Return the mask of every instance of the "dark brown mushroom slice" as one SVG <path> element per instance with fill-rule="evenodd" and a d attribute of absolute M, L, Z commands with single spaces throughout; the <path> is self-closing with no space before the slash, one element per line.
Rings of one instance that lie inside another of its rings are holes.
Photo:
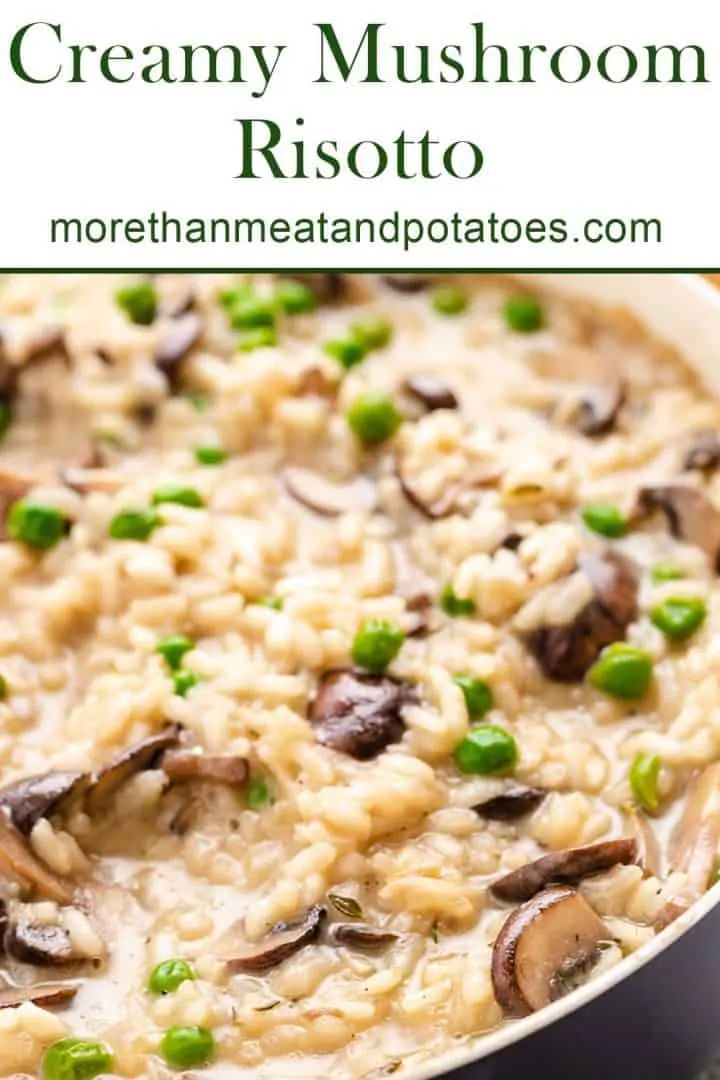
<path fill-rule="evenodd" d="M 182 365 L 190 351 L 196 346 L 202 335 L 203 329 L 203 321 L 197 313 L 191 311 L 173 320 L 168 327 L 158 345 L 154 357 L 155 366 L 165 375 L 171 388 L 175 388 L 178 384 Z"/>
<path fill-rule="evenodd" d="M 491 973 L 496 1000 L 507 1016 L 523 1017 L 544 1007 L 561 996 L 563 983 L 568 975 L 581 969 L 588 970 L 598 958 L 602 946 L 609 938 L 607 927 L 580 894 L 571 888 L 560 886 L 547 889 L 512 911 L 506 920 L 493 946 Z"/>
<path fill-rule="evenodd" d="M 15 827 L 23 834 L 27 836 L 39 819 L 46 818 L 59 811 L 73 796 L 77 796 L 87 782 L 87 775 L 81 772 L 65 772 L 57 771 L 27 778 L 0 789 L 0 808 L 6 811 Z"/>
<path fill-rule="evenodd" d="M 495 485 L 502 475 L 499 467 L 492 462 L 475 462 L 470 464 L 461 480 L 448 485 L 438 498 L 430 502 L 420 495 L 413 484 L 404 474 L 401 463 L 396 463 L 396 474 L 400 487 L 408 502 L 425 517 L 431 520 L 441 519 L 455 513 L 459 497 L 468 490 Z"/>
<path fill-rule="evenodd" d="M 326 917 L 326 909 L 317 905 L 308 910 L 302 917 L 290 922 L 277 922 L 259 942 L 246 944 L 242 949 L 235 948 L 230 955 L 221 956 L 230 972 L 261 973 L 278 966 L 306 946 L 316 940 L 319 935 L 322 924 Z"/>
<path fill-rule="evenodd" d="M 612 552 L 603 554 L 584 554 L 577 564 L 593 585 L 594 597 L 566 626 L 543 626 L 526 635 L 527 646 L 548 678 L 560 682 L 576 682 L 582 680 L 603 649 L 613 643 L 624 639 L 628 627 L 637 616 L 637 574 L 631 562 L 621 554 Z"/>
<path fill-rule="evenodd" d="M 311 469 L 298 466 L 287 466 L 282 473 L 282 480 L 289 494 L 309 510 L 321 516 L 334 517 L 357 510 L 364 510 L 371 513 L 378 507 L 378 494 L 376 485 L 368 476 L 360 475 L 347 482 L 336 482 Z"/>
<path fill-rule="evenodd" d="M 494 898 L 506 902 L 524 902 L 551 884 L 575 884 L 586 877 L 605 872 L 620 864 L 630 864 L 637 861 L 637 842 L 632 838 L 620 838 L 590 845 L 551 852 L 493 881 L 489 888 Z"/>
<path fill-rule="evenodd" d="M 7 811 L 0 811 L 0 874 L 19 885 L 25 891 L 34 892 L 46 899 L 62 904 L 71 904 L 74 894 L 74 888 L 71 883 L 61 878 L 45 867 L 29 848 L 25 839 L 12 823 Z"/>
<path fill-rule="evenodd" d="M 418 273 L 393 273 L 381 275 L 381 279 L 385 285 L 389 287 L 393 291 L 406 294 L 414 294 L 423 291 L 428 288 L 433 281 L 435 276 L 433 275 Z"/>
<path fill-rule="evenodd" d="M 521 533 L 513 530 L 507 533 L 500 543 L 499 548 L 505 549 L 514 552 L 518 550 L 525 538 Z"/>
<path fill-rule="evenodd" d="M 442 378 L 431 373 L 418 373 L 404 380 L 402 389 L 417 400 L 430 412 L 443 409 L 454 410 L 459 409 L 459 402 L 455 393 L 447 382 Z"/>
<path fill-rule="evenodd" d="M 572 348 L 551 352 L 536 353 L 530 360 L 531 366 L 542 377 L 571 382 L 582 382 L 586 384 L 586 388 L 579 399 L 575 411 L 575 423 L 579 431 L 589 437 L 605 434 L 613 429 L 626 396 L 626 385 L 616 361 L 599 351 L 582 348 Z"/>
<path fill-rule="evenodd" d="M 233 787 L 242 787 L 248 778 L 249 768 L 246 760 L 237 756 L 201 754 L 183 750 L 172 750 L 163 756 L 162 769 L 172 783 L 181 783 L 200 781 L 227 785 Z"/>
<path fill-rule="evenodd" d="M 22 986 L 6 985 L 0 986 L 0 1010 L 8 1008 L 16 1008 L 26 1003 L 30 1003 L 45 1009 L 67 1005 L 75 998 L 79 989 L 78 985 L 56 983 Z M 16 1076 L 21 1079 L 26 1074 L 13 1074 L 12 1080 L 16 1080 Z"/>
<path fill-rule="evenodd" d="M 4 941 L 6 954 L 12 959 L 25 964 L 36 966 L 63 967 L 71 964 L 88 963 L 89 958 L 85 956 L 79 957 L 73 950 L 69 935 L 62 927 L 55 925 L 44 925 L 21 918 L 16 921 L 11 919 L 6 930 Z"/>
<path fill-rule="evenodd" d="M 103 810 L 117 791 L 135 775 L 141 772 L 158 766 L 165 752 L 177 746 L 180 738 L 180 729 L 178 725 L 170 725 L 158 735 L 151 736 L 130 747 L 93 775 L 86 799 L 86 809 L 91 813 Z"/>
<path fill-rule="evenodd" d="M 355 922 L 351 923 L 335 923 L 330 926 L 328 932 L 328 942 L 333 945 L 346 947 L 366 952 L 381 952 L 397 941 L 399 937 L 396 933 L 378 928 L 364 923 Z"/>
<path fill-rule="evenodd" d="M 717 469 L 720 465 L 720 435 L 712 429 L 703 429 L 693 433 L 690 443 L 685 452 L 683 459 L 683 471 L 697 471 L 709 473 Z"/>
<path fill-rule="evenodd" d="M 720 570 L 720 511 L 703 490 L 687 485 L 678 483 L 645 487 L 640 490 L 633 517 L 641 517 L 659 510 L 665 515 L 671 534 L 675 537 L 696 546 L 705 552 L 715 570 Z"/>
<path fill-rule="evenodd" d="M 327 673 L 321 678 L 315 698 L 310 705 L 308 717 L 315 728 L 317 742 L 361 761 L 374 759 L 391 744 L 399 741 L 404 733 L 403 708 L 414 699 L 414 689 L 407 684 L 388 676 L 380 676 L 341 670 Z"/>
<path fill-rule="evenodd" d="M 544 789 L 517 785 L 510 788 L 501 794 L 476 805 L 472 808 L 479 816 L 487 820 L 502 822 L 514 822 L 528 815 L 538 808 L 547 796 L 548 792 Z"/>

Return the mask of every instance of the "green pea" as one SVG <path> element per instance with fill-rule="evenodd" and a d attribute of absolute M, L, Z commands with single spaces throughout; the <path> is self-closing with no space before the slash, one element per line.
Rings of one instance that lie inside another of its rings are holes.
<path fill-rule="evenodd" d="M 191 393 L 187 395 L 187 399 L 197 413 L 204 413 L 210 407 L 211 401 L 210 397 L 206 394 L 200 393 Z"/>
<path fill-rule="evenodd" d="M 222 291 L 219 297 L 221 306 L 227 309 L 231 309 L 247 301 L 252 298 L 254 294 L 251 286 L 246 284 Z"/>
<path fill-rule="evenodd" d="M 668 581 L 679 580 L 685 577 L 683 570 L 674 564 L 667 562 L 658 564 L 651 570 L 651 579 L 656 584 L 660 584 Z"/>
<path fill-rule="evenodd" d="M 65 534 L 68 526 L 67 518 L 57 508 L 28 500 L 20 500 L 12 505 L 7 518 L 7 530 L 11 538 L 37 550 L 47 550 L 57 545 Z"/>
<path fill-rule="evenodd" d="M 380 350 L 387 347 L 393 337 L 393 324 L 387 319 L 377 317 L 358 321 L 351 326 L 351 331 L 354 338 L 362 343 L 367 351 Z"/>
<path fill-rule="evenodd" d="M 250 809 L 258 810 L 273 803 L 273 796 L 268 783 L 265 779 L 259 777 L 252 779 L 248 785 L 247 792 L 247 804 Z"/>
<path fill-rule="evenodd" d="M 384 620 L 370 619 L 363 624 L 356 633 L 353 643 L 351 653 L 354 664 L 371 672 L 378 673 L 384 671 L 400 651 L 406 637 L 401 629 Z"/>
<path fill-rule="evenodd" d="M 161 1052 L 167 1063 L 178 1068 L 185 1068 L 198 1066 L 206 1063 L 211 1060 L 214 1052 L 214 1039 L 211 1031 L 203 1027 L 192 1025 L 173 1027 L 166 1032 L 161 1043 Z"/>
<path fill-rule="evenodd" d="M 156 652 L 163 656 L 170 669 L 175 670 L 179 668 L 184 655 L 195 647 L 195 642 L 188 637 L 178 634 L 169 635 L 161 640 L 156 647 Z"/>
<path fill-rule="evenodd" d="M 100 1043 L 87 1041 L 71 1037 L 67 1037 L 51 1045 L 46 1052 L 43 1059 L 43 1071 L 45 1080 L 91 1080 L 101 1074 L 111 1072 L 113 1067 L 113 1057 L 107 1047 Z"/>
<path fill-rule="evenodd" d="M 188 486 L 176 485 L 170 484 L 156 490 L 152 497 L 152 501 L 153 505 L 159 505 L 165 503 L 177 504 L 192 508 L 202 508 L 205 504 L 204 500 L 200 493 L 195 489 Z"/>
<path fill-rule="evenodd" d="M 453 681 L 462 691 L 466 704 L 469 720 L 474 721 L 482 719 L 493 706 L 493 697 L 492 690 L 483 680 L 469 676 L 456 676 Z"/>
<path fill-rule="evenodd" d="M 630 700 L 642 698 L 648 692 L 653 672 L 653 662 L 650 654 L 641 649 L 623 642 L 617 642 L 604 649 L 599 658 L 588 673 L 588 680 L 593 687 L 609 696 Z"/>
<path fill-rule="evenodd" d="M 317 297 L 309 286 L 301 282 L 288 279 L 279 282 L 276 287 L 275 296 L 277 304 L 289 315 L 311 313 L 317 306 Z"/>
<path fill-rule="evenodd" d="M 159 995 L 174 992 L 183 982 L 195 980 L 196 976 L 193 968 L 186 960 L 178 958 L 164 961 L 158 964 L 151 973 L 148 982 L 148 988 L 151 993 Z"/>
<path fill-rule="evenodd" d="M 364 342 L 354 335 L 340 339 L 333 339 L 326 342 L 323 347 L 325 353 L 337 361 L 347 371 L 363 361 L 368 350 Z"/>
<path fill-rule="evenodd" d="M 0 674 L 0 701 L 6 701 L 8 694 L 8 686 L 6 678 Z"/>
<path fill-rule="evenodd" d="M 258 605 L 263 606 L 278 611 L 282 611 L 284 606 L 284 601 L 282 597 L 269 595 L 267 596 L 259 597 L 254 602 Z"/>
<path fill-rule="evenodd" d="M 152 284 L 147 282 L 121 289 L 116 294 L 116 300 L 119 306 L 134 324 L 146 326 L 152 324 L 156 317 L 158 306 L 157 292 Z"/>
<path fill-rule="evenodd" d="M 542 305 L 534 298 L 523 294 L 509 298 L 506 302 L 503 309 L 503 313 L 506 324 L 509 329 L 517 333 L 531 333 L 539 330 L 545 325 L 545 317 Z"/>
<path fill-rule="evenodd" d="M 198 464 L 209 466 L 219 465 L 225 462 L 227 458 L 227 453 L 220 447 L 207 445 L 209 446 L 199 446 L 195 448 L 194 453 L 195 459 Z"/>
<path fill-rule="evenodd" d="M 630 786 L 635 800 L 639 806 L 650 813 L 655 813 L 659 806 L 658 783 L 661 761 L 657 755 L 642 753 L 637 755 L 632 764 L 629 775 Z"/>
<path fill-rule="evenodd" d="M 253 295 L 240 298 L 229 310 L 229 317 L 232 328 L 236 330 L 253 330 L 261 328 L 272 328 L 275 322 L 276 314 L 276 307 L 271 299 L 266 299 Z"/>
<path fill-rule="evenodd" d="M 444 286 L 436 289 L 432 295 L 432 305 L 437 313 L 447 316 L 452 316 L 457 315 L 465 311 L 468 306 L 469 301 L 467 295 L 459 289 L 449 286 Z"/>
<path fill-rule="evenodd" d="M 278 341 L 276 332 L 274 327 L 260 327 L 248 331 L 241 336 L 238 341 L 237 346 L 238 351 L 243 352 L 251 352 L 259 349 L 276 347 Z"/>
<path fill-rule="evenodd" d="M 387 395 L 376 392 L 369 392 L 356 399 L 348 411 L 347 418 L 350 429 L 362 443 L 368 446 L 375 446 L 387 440 L 393 436 L 402 423 L 402 417 L 392 399 Z"/>
<path fill-rule="evenodd" d="M 130 540 L 145 541 L 150 537 L 156 528 L 163 524 L 162 518 L 155 511 L 147 509 L 129 509 L 120 512 L 111 520 L 109 528 L 110 537 L 117 540 Z"/>
<path fill-rule="evenodd" d="M 584 508 L 581 513 L 582 519 L 588 528 L 599 535 L 609 538 L 618 538 L 624 535 L 627 530 L 627 522 L 619 508 L 610 504 L 594 504 Z"/>
<path fill-rule="evenodd" d="M 181 697 L 185 697 L 189 691 L 201 681 L 200 676 L 188 669 L 180 668 L 172 672 L 172 678 L 174 689 L 174 693 Z"/>
<path fill-rule="evenodd" d="M 651 621 L 668 638 L 673 641 L 682 641 L 688 638 L 697 631 L 707 618 L 707 606 L 704 600 L 696 597 L 670 598 L 660 603 L 653 608 L 650 614 Z"/>
<path fill-rule="evenodd" d="M 503 772 L 510 772 L 515 768 L 518 758 L 518 749 L 514 738 L 502 728 L 491 725 L 482 725 L 470 730 L 456 748 L 454 755 L 455 761 L 461 772 L 468 774 L 488 775 Z"/>
<path fill-rule="evenodd" d="M 456 595 L 454 591 L 451 583 L 448 583 L 442 593 L 440 600 L 440 605 L 443 611 L 448 615 L 452 617 L 471 616 L 475 614 L 477 609 L 475 601 L 469 598 L 461 598 Z"/>
<path fill-rule="evenodd" d="M 0 440 L 4 437 L 10 427 L 12 420 L 12 405 L 7 401 L 0 400 Z"/>

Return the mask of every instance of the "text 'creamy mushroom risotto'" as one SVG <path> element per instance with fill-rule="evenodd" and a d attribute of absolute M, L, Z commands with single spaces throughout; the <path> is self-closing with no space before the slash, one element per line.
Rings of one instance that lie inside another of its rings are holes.
<path fill-rule="evenodd" d="M 715 877 L 720 823 L 720 588 L 720 409 L 675 359 L 624 316 L 524 290 L 511 280 L 322 275 L 281 278 L 232 276 L 15 276 L 0 287 L 3 542 L 0 546 L 0 1074 L 78 1080 L 102 1074 L 162 1079 L 184 1069 L 194 1076 L 355 1080 L 409 1074 L 418 1064 L 560 997 L 644 944 L 709 888 Z"/>

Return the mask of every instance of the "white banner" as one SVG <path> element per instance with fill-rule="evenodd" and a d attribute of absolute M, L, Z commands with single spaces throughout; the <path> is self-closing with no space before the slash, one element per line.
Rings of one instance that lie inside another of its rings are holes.
<path fill-rule="evenodd" d="M 274 0 L 242 5 L 219 1 L 162 3 L 132 0 L 112 6 L 81 0 L 4 0 L 0 10 L 0 144 L 3 148 L 0 211 L 0 265 L 5 268 L 76 267 L 710 268 L 720 263 L 719 183 L 720 7 L 709 0 L 607 0 L 593 6 L 572 0 L 457 0 L 450 4 Z"/>

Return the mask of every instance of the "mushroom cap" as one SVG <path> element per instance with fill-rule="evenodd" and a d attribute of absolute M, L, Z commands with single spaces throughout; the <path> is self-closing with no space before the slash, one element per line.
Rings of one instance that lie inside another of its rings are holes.
<path fill-rule="evenodd" d="M 282 478 L 287 490 L 294 498 L 308 509 L 321 516 L 334 517 L 356 510 L 374 511 L 378 504 L 378 493 L 376 485 L 369 477 L 361 475 L 347 482 L 335 482 L 313 470 L 297 466 L 289 466 L 282 472 Z"/>
<path fill-rule="evenodd" d="M 50 816 L 61 808 L 64 803 L 82 790 L 86 782 L 86 774 L 79 772 L 49 772 L 42 775 L 29 777 L 0 789 L 0 807 L 8 812 L 12 822 L 21 833 L 28 835 L 38 820 Z"/>
<path fill-rule="evenodd" d="M 683 471 L 691 471 L 712 472 L 720 466 L 720 435 L 712 429 L 701 429 L 693 433 L 684 454 L 683 461 Z"/>
<path fill-rule="evenodd" d="M 49 1008 L 66 1005 L 73 1000 L 79 989 L 77 985 L 57 983 L 59 984 L 32 985 L 28 986 L 0 985 L 0 1010 L 7 1008 L 15 1008 L 29 1002 L 41 1008 Z"/>
<path fill-rule="evenodd" d="M 374 758 L 389 745 L 400 740 L 406 730 L 402 715 L 403 708 L 412 698 L 413 691 L 409 685 L 388 676 L 378 676 L 342 670 L 327 673 L 322 677 L 316 695 L 309 708 L 309 720 L 315 727 L 317 740 L 324 745 L 362 761 Z"/>
<path fill-rule="evenodd" d="M 123 751 L 92 776 L 86 799 L 87 812 L 93 813 L 104 809 L 109 799 L 134 775 L 158 765 L 166 751 L 178 745 L 181 730 L 178 725 L 172 724 L 167 726 L 163 732 L 142 740 Z"/>
<path fill-rule="evenodd" d="M 637 841 L 627 837 L 549 853 L 495 880 L 490 886 L 490 891 L 496 899 L 511 902 L 520 902 L 528 900 L 547 886 L 554 883 L 574 884 L 585 877 L 604 872 L 619 864 L 630 864 L 637 860 Z"/>
<path fill-rule="evenodd" d="M 317 905 L 308 910 L 304 915 L 294 921 L 276 923 L 259 942 L 247 943 L 226 949 L 219 958 L 225 962 L 230 972 L 260 973 L 277 966 L 317 938 L 326 915 L 326 909 Z"/>
<path fill-rule="evenodd" d="M 65 905 L 72 901 L 74 894 L 74 888 L 70 882 L 64 880 L 45 867 L 33 853 L 21 833 L 14 826 L 7 811 L 0 810 L 0 874 L 19 884 L 22 888 L 35 891 L 45 898 Z"/>
<path fill-rule="evenodd" d="M 162 768 L 172 783 L 180 783 L 198 780 L 213 783 L 218 783 L 236 787 L 242 786 L 248 778 L 249 766 L 245 759 L 230 755 L 211 755 L 182 750 L 172 750 L 163 757 Z"/>
<path fill-rule="evenodd" d="M 191 349 L 198 343 L 203 331 L 203 323 L 199 315 L 191 309 L 173 320 L 157 347 L 154 358 L 155 365 L 166 377 L 172 387 L 177 384 L 181 366 Z"/>
<path fill-rule="evenodd" d="M 367 952 L 379 952 L 394 944 L 398 939 L 398 935 L 391 931 L 384 930 L 362 922 L 350 922 L 346 923 L 333 923 L 328 930 L 328 942 L 334 945 L 347 947 Z"/>
<path fill-rule="evenodd" d="M 430 372 L 419 372 L 406 379 L 402 385 L 402 389 L 422 404 L 430 412 L 442 409 L 454 410 L 459 407 L 459 401 L 451 386 L 442 378 Z"/>
<path fill-rule="evenodd" d="M 585 553 L 579 558 L 579 567 L 590 580 L 594 593 L 593 599 L 565 626 L 543 626 L 527 635 L 527 645 L 547 677 L 560 682 L 576 682 L 582 679 L 606 646 L 624 639 L 628 627 L 637 615 L 637 575 L 630 561 L 619 553 L 612 552 L 603 554 Z"/>
<path fill-rule="evenodd" d="M 511 912 L 504 924 L 493 946 L 491 972 L 496 999 L 508 1016 L 522 1017 L 542 1008 L 561 995 L 563 976 L 589 964 L 598 954 L 599 947 L 609 936 L 606 926 L 577 891 L 566 886 L 556 886 L 545 890 Z"/>
<path fill-rule="evenodd" d="M 487 820 L 502 822 L 510 822 L 515 821 L 531 813 L 541 804 L 548 794 L 547 790 L 519 785 L 513 785 L 500 794 L 472 807 L 475 813 Z"/>
<path fill-rule="evenodd" d="M 635 516 L 640 517 L 658 510 L 665 514 L 671 534 L 705 551 L 715 571 L 720 570 L 720 511 L 705 492 L 688 484 L 677 483 L 643 487 L 638 494 Z"/>

